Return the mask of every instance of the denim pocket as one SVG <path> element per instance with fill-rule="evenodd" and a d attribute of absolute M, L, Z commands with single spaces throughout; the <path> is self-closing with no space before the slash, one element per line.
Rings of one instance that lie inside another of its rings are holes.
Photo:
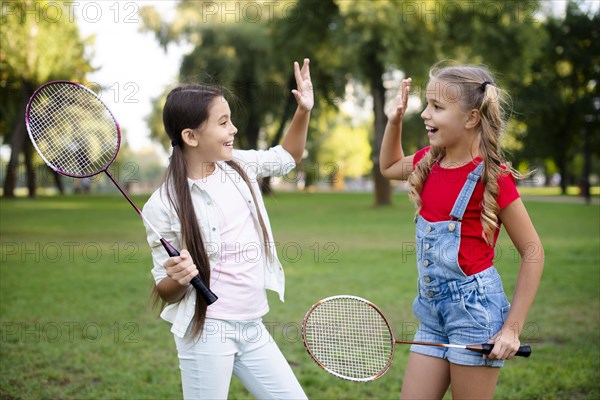
<path fill-rule="evenodd" d="M 510 310 L 510 304 L 502 308 L 501 313 L 502 322 L 503 324 L 506 320 L 507 315 Z"/>
<path fill-rule="evenodd" d="M 419 297 L 418 295 L 414 298 L 412 306 L 413 313 L 417 318 L 421 319 L 421 314 L 422 314 L 419 309 Z"/>
<path fill-rule="evenodd" d="M 485 295 L 479 293 L 476 288 L 463 294 L 460 301 L 460 307 L 457 308 L 458 314 L 456 320 L 457 324 L 464 327 L 471 327 L 486 330 L 488 330 L 490 326 L 490 315 L 488 307 L 488 303 Z"/>
<path fill-rule="evenodd" d="M 510 309 L 510 305 L 504 292 L 494 293 L 486 294 L 488 304 L 488 308 L 490 315 L 490 321 L 492 330 L 496 332 L 500 330 L 504 324 L 506 320 L 507 315 Z"/>

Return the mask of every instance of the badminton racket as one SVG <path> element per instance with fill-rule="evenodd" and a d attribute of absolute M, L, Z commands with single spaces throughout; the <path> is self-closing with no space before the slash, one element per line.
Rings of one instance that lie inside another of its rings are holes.
<path fill-rule="evenodd" d="M 47 165 L 59 174 L 75 178 L 86 178 L 104 172 L 156 235 L 160 238 L 160 242 L 171 257 L 180 255 L 179 251 L 163 238 L 113 176 L 108 169 L 116 157 L 120 147 L 121 136 L 119 125 L 110 110 L 91 90 L 77 83 L 66 81 L 53 81 L 45 84 L 36 90 L 27 104 L 25 118 L 29 136 L 37 152 Z M 209 306 L 218 298 L 197 275 L 191 282 Z"/>
<path fill-rule="evenodd" d="M 311 307 L 303 320 L 302 333 L 304 344 L 309 354 L 319 366 L 334 376 L 353 381 L 365 382 L 377 379 L 387 372 L 393 360 L 396 343 L 466 349 L 488 355 L 493 348 L 492 344 L 461 345 L 399 340 L 395 338 L 389 322 L 379 308 L 369 301 L 355 296 L 341 295 L 329 297 L 318 302 Z M 531 347 L 523 344 L 515 355 L 527 357 L 531 354 Z"/>

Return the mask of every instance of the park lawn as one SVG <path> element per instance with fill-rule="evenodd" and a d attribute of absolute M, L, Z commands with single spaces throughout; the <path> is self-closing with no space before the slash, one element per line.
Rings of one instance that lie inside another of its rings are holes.
<path fill-rule="evenodd" d="M 181 398 L 177 357 L 169 327 L 150 306 L 151 260 L 142 223 L 125 200 L 116 196 L 66 197 L 0 200 L 1 267 L 0 272 L 0 398 L 155 399 Z M 286 270 L 286 303 L 280 303 L 275 294 L 269 293 L 271 311 L 263 319 L 295 371 L 310 399 L 398 399 L 409 346 L 398 345 L 392 367 L 381 379 L 368 383 L 354 383 L 338 379 L 321 370 L 306 353 L 300 335 L 301 320 L 310 306 L 319 299 L 336 294 L 352 294 L 372 300 L 388 315 L 398 337 L 408 339 L 417 327 L 411 308 L 416 286 L 413 235 L 413 207 L 404 195 L 395 195 L 393 207 L 375 208 L 371 194 L 280 193 L 266 200 L 281 259 Z M 520 340 L 534 347 L 530 359 L 512 359 L 502 371 L 496 394 L 497 399 L 537 398 L 542 399 L 591 399 L 600 398 L 600 341 L 599 332 L 600 300 L 600 210 L 598 206 L 525 201 L 545 247 L 546 264 L 539 292 Z M 499 239 L 496 264 L 511 295 L 518 270 L 517 254 L 504 232 Z M 235 378 L 229 391 L 232 400 L 251 397 Z M 142 205 L 145 197 L 135 199 Z"/>

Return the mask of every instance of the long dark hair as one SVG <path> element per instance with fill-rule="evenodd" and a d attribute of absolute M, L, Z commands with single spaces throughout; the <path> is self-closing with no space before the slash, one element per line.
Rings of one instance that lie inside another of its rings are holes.
<path fill-rule="evenodd" d="M 186 85 L 175 88 L 168 94 L 163 111 L 163 122 L 165 130 L 174 146 L 165 178 L 165 188 L 168 200 L 176 211 L 181 224 L 181 241 L 190 254 L 199 272 L 199 276 L 209 288 L 210 285 L 210 264 L 200 229 L 198 219 L 194 207 L 188 183 L 188 170 L 183 151 L 184 142 L 181 137 L 182 131 L 186 129 L 196 129 L 208 119 L 211 106 L 214 99 L 224 97 L 223 89 L 215 85 Z M 269 255 L 269 239 L 267 230 L 259 209 L 256 195 L 250 183 L 248 176 L 240 165 L 233 161 L 226 162 L 241 176 L 248 185 L 252 194 L 265 244 L 266 255 Z M 196 306 L 192 331 L 192 336 L 199 336 L 202 332 L 206 316 L 207 304 L 197 292 L 196 297 Z M 155 299 L 159 298 L 155 286 L 154 291 Z"/>

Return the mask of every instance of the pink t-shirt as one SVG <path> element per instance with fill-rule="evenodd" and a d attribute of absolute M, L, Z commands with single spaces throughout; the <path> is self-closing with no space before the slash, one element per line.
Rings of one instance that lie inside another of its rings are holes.
<path fill-rule="evenodd" d="M 211 281 L 210 288 L 219 297 L 218 301 L 208 307 L 206 317 L 210 318 L 230 320 L 247 320 L 263 317 L 269 310 L 265 286 L 264 257 L 264 245 L 257 228 L 258 222 L 254 220 L 249 208 L 229 176 L 217 167 L 215 172 L 209 176 L 196 182 L 201 188 L 207 192 L 212 200 L 210 206 L 217 207 L 220 233 L 222 243 L 212 243 L 220 247 L 220 259 L 211 273 Z"/>
<path fill-rule="evenodd" d="M 450 219 L 450 213 L 457 198 L 467 179 L 468 174 L 473 171 L 482 160 L 479 156 L 472 162 L 456 168 L 441 168 L 438 163 L 434 164 L 426 180 L 421 193 L 422 207 L 420 214 L 424 219 L 430 222 L 446 221 Z M 494 248 L 486 243 L 482 237 L 483 227 L 480 220 L 483 199 L 484 187 L 480 178 L 476 185 L 463 217 L 461 231 L 461 239 L 458 258 L 461 269 L 469 276 L 482 271 L 493 265 L 494 253 Z M 507 173 L 501 175 L 498 180 L 499 191 L 497 199 L 500 211 L 519 197 L 514 177 Z M 413 166 L 417 164 L 427 153 L 431 147 L 427 147 L 418 151 L 413 158 Z M 494 235 L 494 245 L 497 239 L 500 229 L 500 223 Z"/>

